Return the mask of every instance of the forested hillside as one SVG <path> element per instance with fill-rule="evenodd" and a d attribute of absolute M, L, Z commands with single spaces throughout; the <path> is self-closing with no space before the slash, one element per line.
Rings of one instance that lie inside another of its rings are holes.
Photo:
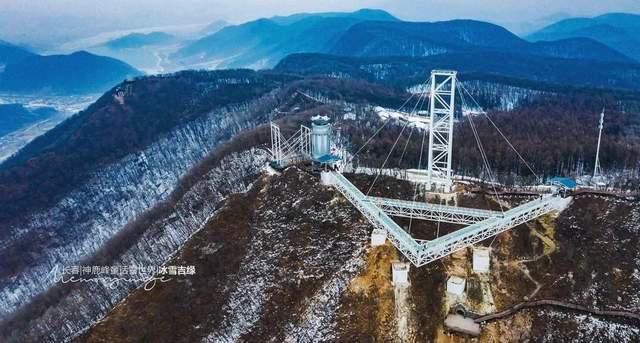
<path fill-rule="evenodd" d="M 540 42 L 566 39 L 571 38 L 587 38 L 604 44 L 640 62 L 640 39 L 638 33 L 640 29 L 640 15 L 629 13 L 609 13 L 590 18 L 582 17 L 572 18 L 568 18 L 552 24 L 537 31 L 527 36 L 527 40 Z"/>
<path fill-rule="evenodd" d="M 421 57 L 475 51 L 490 51 L 507 54 L 514 51 L 524 55 L 554 57 L 628 63 L 634 61 L 622 54 L 598 42 L 586 39 L 568 39 L 561 41 L 531 43 L 522 39 L 500 26 L 485 22 L 472 20 L 451 20 L 438 22 L 377 22 L 369 21 L 355 24 L 342 34 L 328 52 L 337 55 L 363 57 L 390 56 L 406 56 Z"/>
<path fill-rule="evenodd" d="M 81 263 L 111 264 L 162 263 L 214 214 L 222 200 L 231 193 L 247 190 L 269 158 L 263 148 L 270 143 L 267 127 L 260 125 L 276 118 L 286 133 L 306 122 L 311 115 L 326 114 L 335 120 L 351 151 L 357 151 L 381 124 L 377 107 L 398 108 L 410 95 L 403 90 L 346 78 L 319 77 L 241 70 L 207 72 L 183 72 L 167 76 L 147 77 L 119 85 L 82 113 L 35 141 L 1 168 L 2 246 L 0 257 L 3 261 L 0 283 L 2 332 L 17 340 L 37 340 L 47 332 L 61 339 L 89 326 L 125 297 L 136 285 L 130 282 L 109 290 L 103 285 L 87 284 L 68 288 L 56 286 L 48 276 L 51 265 Z M 639 129 L 638 116 L 627 93 L 594 95 L 593 91 L 564 89 L 537 91 L 481 81 L 466 84 L 486 108 L 497 125 L 541 176 L 572 174 L 591 167 L 595 145 L 597 115 L 605 104 L 608 112 L 603 148 L 607 155 L 601 159 L 606 173 L 630 172 L 629 187 L 638 179 Z M 473 117 L 490 160 L 500 179 L 508 183 L 532 181 L 529 173 L 482 116 Z M 454 167 L 457 173 L 486 178 L 468 122 L 462 117 L 455 129 Z M 354 160 L 360 166 L 380 166 L 403 128 L 403 122 L 390 122 Z M 418 164 L 422 130 L 406 128 L 386 167 L 405 166 L 414 167 Z M 509 108 L 494 100 L 505 97 L 514 100 Z M 233 325 L 224 324 L 218 335 L 226 335 Z M 344 113 L 353 113 L 357 120 L 343 120 Z M 250 273 L 243 277 L 250 281 L 259 276 Z M 241 300 L 245 294 L 234 293 Z"/>
<path fill-rule="evenodd" d="M 323 79 L 305 80 L 278 74 L 242 70 L 219 72 L 188 72 L 162 77 L 150 77 L 121 85 L 60 129 L 61 134 L 47 137 L 23 152 L 3 172 L 3 187 L 11 192 L 2 192 L 2 215 L 10 219 L 2 221 L 2 236 L 0 293 L 0 320 L 17 315 L 17 311 L 48 290 L 55 281 L 49 277 L 51 264 L 78 263 L 99 254 L 101 263 L 114 263 L 114 259 L 133 259 L 139 264 L 142 255 L 151 264 L 157 264 L 181 244 L 216 207 L 217 202 L 229 193 L 241 190 L 261 166 L 266 165 L 266 155 L 262 150 L 249 153 L 231 147 L 200 166 L 203 158 L 233 137 L 271 119 L 306 111 L 310 104 L 318 110 L 307 113 L 306 117 L 321 111 L 325 103 L 314 100 L 303 92 L 320 93 L 336 102 L 367 103 L 368 99 L 378 99 L 386 106 L 398 106 L 402 94 L 359 81 Z M 103 293 L 91 288 L 81 290 L 92 295 L 85 312 L 68 311 L 75 302 L 73 295 L 55 308 L 50 301 L 57 302 L 62 298 L 57 293 L 23 309 L 34 316 L 41 316 L 50 325 L 62 315 L 81 315 L 82 319 L 74 325 L 84 326 L 128 292 L 130 284 L 116 291 Z M 114 149 L 115 154 L 108 154 L 97 145 L 67 144 L 81 138 L 104 145 L 128 142 L 122 149 Z M 165 97 L 177 102 L 164 102 L 165 112 L 151 105 L 170 89 L 184 89 L 181 97 Z M 40 188 L 30 188 L 27 179 L 21 179 L 21 188 L 14 187 L 10 179 L 26 171 L 30 172 L 33 182 Z M 245 137 L 238 147 L 245 149 L 264 141 L 265 134 Z M 161 240 L 155 230 L 150 232 L 149 221 L 159 221 L 162 238 L 161 247 L 149 245 Z M 175 228 L 173 212 L 177 208 L 184 208 L 183 224 Z M 31 163 L 43 159 L 50 165 L 65 166 L 50 171 L 43 165 Z M 219 194 L 203 206 L 199 199 L 212 193 Z M 219 159 L 236 152 L 241 154 L 222 164 Z M 211 173 L 204 185 L 197 186 L 200 176 Z M 79 326 L 72 326 L 56 333 L 63 336 Z M 147 124 L 155 118 L 166 120 L 156 126 Z M 233 163 L 238 163 L 247 174 L 239 173 Z M 143 135 L 151 128 L 156 136 Z M 194 110 L 180 112 L 181 105 Z M 226 97 L 215 92 L 224 89 Z M 95 157 L 90 151 L 102 152 Z M 185 175 L 192 167 L 196 171 Z M 80 156 L 88 160 L 84 165 Z M 102 126 L 108 134 L 100 132 Z M 24 207 L 15 206 L 19 201 Z"/>
<path fill-rule="evenodd" d="M 188 122 L 212 109 L 248 101 L 269 92 L 292 78 L 273 74 L 261 74 L 245 70 L 207 73 L 185 72 L 167 76 L 152 77 L 137 81 L 126 82 L 108 92 L 86 110 L 66 121 L 29 144 L 0 166 L 0 190 L 3 195 L 0 199 L 1 221 L 5 223 L 18 211 L 45 206 L 66 193 L 70 189 L 83 182 L 95 169 L 109 164 L 125 155 L 143 148 L 164 133 L 182 123 Z"/>
<path fill-rule="evenodd" d="M 612 96 L 597 96 L 592 92 L 584 90 L 570 92 L 541 94 L 531 93 L 515 108 L 508 110 L 492 109 L 490 103 L 479 101 L 487 107 L 489 117 L 533 168 L 538 176 L 547 177 L 562 175 L 577 176 L 591 173 L 593 169 L 597 139 L 599 114 L 604 106 L 607 112 L 600 159 L 605 172 L 618 175 L 626 188 L 636 188 L 640 179 L 640 109 L 636 106 L 631 110 L 624 109 L 620 99 Z M 396 147 L 390 155 L 386 167 L 414 168 L 418 166 L 422 131 L 406 126 L 406 122 L 398 121 L 393 125 L 388 125 L 356 156 L 356 162 L 364 166 L 378 167 L 382 165 L 394 143 Z M 493 170 L 501 181 L 510 184 L 514 182 L 537 182 L 526 166 L 512 150 L 491 123 L 483 115 L 475 115 L 471 118 L 477 130 Z M 458 174 L 487 178 L 486 171 L 467 117 L 460 117 L 455 127 L 453 151 L 453 168 Z M 355 123 L 346 121 L 342 131 L 352 145 L 351 150 L 358 151 L 381 124 L 377 113 L 372 113 L 361 122 Z M 481 99 L 481 93 L 476 96 Z"/>
<path fill-rule="evenodd" d="M 294 73 L 327 75 L 340 78 L 359 78 L 394 86 L 408 87 L 422 83 L 433 69 L 451 69 L 456 70 L 468 79 L 498 79 L 502 78 L 511 79 L 508 83 L 526 84 L 544 84 L 548 86 L 614 88 L 634 90 L 640 90 L 640 65 L 636 64 L 615 63 L 524 55 L 517 52 L 497 52 L 483 51 L 481 52 L 455 53 L 425 57 L 366 57 L 358 58 L 319 54 L 293 54 L 284 59 L 274 69 L 278 71 Z"/>

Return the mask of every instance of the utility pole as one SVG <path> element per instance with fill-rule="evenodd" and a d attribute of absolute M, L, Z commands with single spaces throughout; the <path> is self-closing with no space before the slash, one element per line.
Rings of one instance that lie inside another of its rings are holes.
<path fill-rule="evenodd" d="M 604 120 L 605 111 L 604 107 L 601 113 L 599 124 L 599 133 L 597 146 L 597 150 L 595 160 L 595 164 L 593 177 L 595 178 L 600 175 L 600 167 L 599 154 L 600 150 L 602 133 Z"/>

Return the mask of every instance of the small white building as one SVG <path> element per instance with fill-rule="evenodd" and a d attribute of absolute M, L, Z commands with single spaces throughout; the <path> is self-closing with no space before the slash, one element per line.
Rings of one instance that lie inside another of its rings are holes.
<path fill-rule="evenodd" d="M 464 293 L 466 284 L 466 280 L 463 278 L 455 276 L 451 276 L 447 281 L 447 286 L 446 290 L 449 295 L 456 297 L 462 296 Z"/>
<path fill-rule="evenodd" d="M 334 183 L 333 176 L 330 172 L 324 171 L 322 171 L 321 174 L 321 185 L 326 186 L 332 186 Z"/>
<path fill-rule="evenodd" d="M 343 114 L 343 120 L 356 120 L 356 114 L 352 112 L 348 112 Z"/>
<path fill-rule="evenodd" d="M 386 231 L 381 229 L 375 229 L 372 231 L 371 238 L 371 245 L 374 247 L 384 245 L 386 240 Z"/>
<path fill-rule="evenodd" d="M 408 274 L 410 266 L 409 263 L 399 262 L 392 262 L 392 280 L 395 286 L 401 286 L 408 285 Z"/>
<path fill-rule="evenodd" d="M 473 247 L 473 271 L 476 273 L 488 273 L 490 269 L 490 248 L 484 247 Z"/>

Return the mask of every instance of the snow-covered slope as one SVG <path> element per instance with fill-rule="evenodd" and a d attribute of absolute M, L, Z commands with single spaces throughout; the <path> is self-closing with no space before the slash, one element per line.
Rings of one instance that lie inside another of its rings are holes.
<path fill-rule="evenodd" d="M 138 282 L 120 283 L 111 286 L 107 283 L 93 283 L 70 285 L 56 283 L 56 273 L 67 267 L 82 265 L 100 266 L 135 265 L 157 266 L 163 264 L 213 213 L 222 199 L 229 194 L 244 191 L 261 167 L 266 164 L 267 156 L 261 145 L 268 141 L 267 127 L 251 130 L 267 120 L 290 114 L 293 121 L 317 110 L 338 107 L 328 98 L 317 100 L 301 95 L 289 87 L 281 87 L 262 95 L 249 102 L 219 107 L 180 124 L 157 139 L 144 149 L 127 155 L 106 166 L 97 169 L 83 182 L 49 208 L 29 215 L 11 229 L 11 234 L 0 243 L 0 253 L 6 255 L 18 251 L 27 257 L 12 275 L 0 279 L 0 316 L 5 322 L 0 323 L 0 332 L 19 341 L 40 339 L 45 336 L 60 340 L 78 333 L 114 307 Z M 7 264 L 3 272 L 11 272 L 11 265 Z"/>
<path fill-rule="evenodd" d="M 82 341 L 107 337 L 114 339 L 135 339 L 144 335 L 153 341 L 211 341 L 304 341 L 310 337 L 331 337 L 335 325 L 334 318 L 340 297 L 361 267 L 367 239 L 368 224 L 360 219 L 356 210 L 339 198 L 338 194 L 319 185 L 318 178 L 292 166 L 278 176 L 263 175 L 246 195 L 231 197 L 198 233 L 188 240 L 168 264 L 183 265 L 195 265 L 196 274 L 169 282 L 151 291 L 136 290 L 118 307 L 79 340 Z M 146 326 L 132 318 L 146 318 L 144 322 L 154 322 L 158 329 L 130 332 L 129 327 Z M 164 329 L 177 321 L 184 324 L 173 330 Z M 154 306 L 136 306 L 153 300 Z M 122 331 L 113 327 L 128 327 Z M 177 293 L 185 296 L 176 298 Z"/>
<path fill-rule="evenodd" d="M 391 263 L 401 257 L 392 245 L 367 248 L 370 227 L 351 205 L 330 189 L 320 186 L 318 178 L 292 166 L 281 174 L 261 177 L 248 194 L 228 200 L 204 228 L 189 239 L 172 260 L 171 264 L 194 264 L 198 273 L 151 291 L 137 290 L 103 320 L 80 337 L 79 341 L 135 339 L 222 342 L 252 342 L 256 341 L 303 342 L 357 341 L 364 336 L 381 340 L 414 339 L 418 341 L 432 341 L 440 334 L 448 305 L 462 301 L 474 311 L 495 311 L 519 302 L 540 284 L 539 297 L 560 299 L 594 308 L 619 308 L 621 298 L 610 297 L 611 293 L 621 295 L 637 287 L 637 281 L 620 279 L 621 284 L 601 283 L 607 276 L 597 276 L 594 289 L 580 279 L 589 278 L 580 262 L 567 262 L 579 246 L 599 246 L 606 233 L 621 221 L 638 222 L 636 206 L 627 201 L 579 196 L 557 219 L 546 217 L 537 222 L 520 226 L 500 235 L 493 246 L 491 274 L 483 275 L 472 272 L 470 251 L 464 249 L 438 262 L 410 270 L 410 284 L 404 288 L 393 287 L 390 274 Z M 506 343 L 540 337 L 547 341 L 562 339 L 572 342 L 583 342 L 588 332 L 604 342 L 614 342 L 618 336 L 633 340 L 638 337 L 638 325 L 631 323 L 621 323 L 612 318 L 595 317 L 543 308 L 515 313 L 513 317 L 487 324 L 483 329 L 480 343 L 501 335 Z M 471 289 L 482 282 L 491 291 L 478 295 L 469 290 L 463 299 L 448 299 L 444 288 L 449 275 L 464 275 Z M 597 231 L 585 234 L 581 226 L 591 218 L 576 219 L 574 215 L 590 209 L 606 211 Z M 465 206 L 485 204 L 491 199 L 481 195 L 466 194 L 459 197 Z M 626 251 L 634 242 L 623 237 L 632 224 L 610 238 Z M 386 179 L 375 191 L 392 192 L 408 184 Z M 636 253 L 618 264 L 624 275 L 638 261 Z M 435 225 L 415 222 L 412 233 L 435 230 Z M 609 259 L 606 250 L 592 249 L 595 259 Z M 635 308 L 635 299 L 626 298 L 626 309 Z M 355 184 L 365 185 L 372 179 L 360 176 Z M 179 321 L 179 330 L 164 329 L 174 321 Z M 557 249 L 546 247 L 544 242 L 555 242 Z M 401 315 L 409 316 L 401 331 Z M 482 301 L 491 301 L 491 306 L 483 307 Z"/>
<path fill-rule="evenodd" d="M 31 216 L 26 225 L 14 228 L 12 238 L 2 242 L 1 249 L 10 249 L 24 242 L 40 239 L 43 229 L 53 239 L 42 242 L 35 263 L 12 280 L 3 280 L 0 292 L 0 308 L 3 317 L 19 306 L 24 304 L 35 295 L 47 289 L 55 280 L 48 274 L 56 265 L 69 266 L 92 254 L 124 225 L 146 209 L 169 194 L 182 174 L 231 134 L 239 130 L 254 126 L 248 106 L 228 110 L 219 110 L 173 131 L 143 151 L 126 157 L 102 170 L 96 171 L 89 181 L 75 190 L 49 209 Z"/>
<path fill-rule="evenodd" d="M 221 201 L 229 194 L 245 191 L 267 161 L 268 154 L 264 150 L 252 149 L 241 153 L 234 153 L 222 159 L 217 167 L 208 172 L 199 182 L 192 187 L 175 206 L 175 210 L 150 224 L 148 229 L 140 234 L 132 245 L 110 262 L 111 266 L 160 266 L 193 234 L 200 229 L 215 212 Z M 76 286 L 61 285 L 68 288 L 55 304 L 39 314 L 37 318 L 31 318 L 24 333 L 14 332 L 18 339 L 38 340 L 44 337 L 49 337 L 55 341 L 62 341 L 86 329 L 89 325 L 102 316 L 126 296 L 131 289 L 141 285 L 139 281 L 124 281 L 112 283 L 107 278 L 94 283 L 80 284 Z M 87 245 L 97 242 L 87 240 Z M 65 325 L 59 326 L 60 321 Z"/>

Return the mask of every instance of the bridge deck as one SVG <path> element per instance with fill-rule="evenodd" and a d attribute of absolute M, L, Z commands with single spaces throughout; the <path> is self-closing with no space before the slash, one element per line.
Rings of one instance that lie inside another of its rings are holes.
<path fill-rule="evenodd" d="M 367 200 L 372 202 L 386 213 L 391 216 L 443 222 L 458 224 L 472 224 L 494 217 L 502 216 L 502 212 L 469 208 L 458 207 L 420 202 L 393 199 L 376 197 L 367 197 Z"/>
<path fill-rule="evenodd" d="M 367 197 L 340 173 L 331 172 L 330 180 L 332 185 L 338 190 L 376 227 L 386 230 L 388 237 L 399 250 L 416 266 L 421 266 L 446 256 L 458 250 L 476 243 L 555 210 L 559 209 L 562 205 L 562 199 L 554 196 L 549 196 L 529 202 L 501 213 L 500 212 L 457 208 L 449 206 L 440 206 L 390 199 Z M 388 214 L 404 216 L 408 213 L 421 213 L 423 219 L 432 220 L 439 220 L 438 216 L 445 216 L 454 220 L 477 221 L 464 228 L 430 241 L 416 240 L 390 218 Z"/>

